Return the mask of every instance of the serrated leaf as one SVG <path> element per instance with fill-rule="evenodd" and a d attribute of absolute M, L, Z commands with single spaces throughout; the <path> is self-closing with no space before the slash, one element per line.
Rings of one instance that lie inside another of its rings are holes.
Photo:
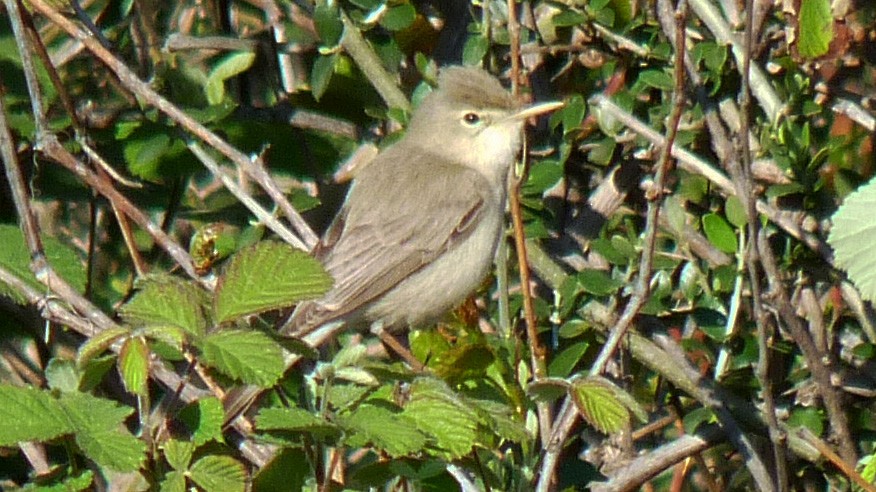
<path fill-rule="evenodd" d="M 610 434 L 622 430 L 629 421 L 630 416 L 628 411 L 625 407 L 616 397 L 613 390 L 600 378 L 583 378 L 576 380 L 572 383 L 571 394 L 580 414 L 591 425 L 603 433 Z"/>
<path fill-rule="evenodd" d="M 436 358 L 430 366 L 438 376 L 452 384 L 458 384 L 470 379 L 481 377 L 485 374 L 486 370 L 495 360 L 495 355 L 489 346 L 481 343 L 471 343 L 469 344 L 457 344 Z"/>
<path fill-rule="evenodd" d="M 87 392 L 93 389 L 102 382 L 104 377 L 115 365 L 117 358 L 115 354 L 111 354 L 103 357 L 93 358 L 81 367 L 81 373 L 79 391 Z"/>
<path fill-rule="evenodd" d="M 525 424 L 521 418 L 515 417 L 514 411 L 509 405 L 491 400 L 472 400 L 467 400 L 477 406 L 483 416 L 488 417 L 491 422 L 490 428 L 500 438 L 520 443 L 534 438 L 526 429 Z"/>
<path fill-rule="evenodd" d="M 73 428 L 66 416 L 62 406 L 47 392 L 31 388 L 22 388 L 5 385 L 0 385 L 0 441 L 0 446 L 14 446 L 21 441 L 42 441 L 50 439 L 72 432 Z"/>
<path fill-rule="evenodd" d="M 60 402 L 73 427 L 76 441 L 84 454 L 99 465 L 120 472 L 128 472 L 137 470 L 145 457 L 145 443 L 132 435 L 124 429 L 123 422 L 134 410 L 130 408 L 121 406 L 112 401 L 94 397 L 84 393 L 70 393 L 62 395 Z"/>
<path fill-rule="evenodd" d="M 128 335 L 130 333 L 130 329 L 126 327 L 118 327 L 102 331 L 89 339 L 81 345 L 77 353 L 76 362 L 79 367 L 84 367 L 91 359 L 107 350 L 114 343 L 121 337 Z"/>
<path fill-rule="evenodd" d="M 255 53 L 251 52 L 235 52 L 224 56 L 213 68 L 208 76 L 205 86 L 205 92 L 207 100 L 210 105 L 215 105 L 219 104 L 224 100 L 225 94 L 225 90 L 224 85 L 225 81 L 242 73 L 249 69 L 252 65 L 255 59 Z"/>
<path fill-rule="evenodd" d="M 190 441 L 183 441 L 175 439 L 169 439 L 162 447 L 164 451 L 165 458 L 172 468 L 176 470 L 183 471 L 187 470 L 191 461 L 195 448 L 195 444 Z"/>
<path fill-rule="evenodd" d="M 442 382 L 428 378 L 417 379 L 411 386 L 409 402 L 405 405 L 402 416 L 415 424 L 417 429 L 431 437 L 437 449 L 452 458 L 457 458 L 469 453 L 471 449 L 477 442 L 479 417 L 476 412 L 456 395 Z"/>
<path fill-rule="evenodd" d="M 326 273 L 321 264 L 306 253 L 283 243 L 272 241 L 263 241 L 240 251 L 231 259 L 217 286 L 214 299 L 214 305 L 217 321 L 224 322 L 232 320 L 241 316 L 290 306 L 300 301 L 316 298 L 326 292 L 332 286 L 332 277 Z"/>
<path fill-rule="evenodd" d="M 130 337 L 123 345 L 119 354 L 118 367 L 121 377 L 127 391 L 137 395 L 145 395 L 147 390 L 148 373 L 149 365 L 149 357 L 150 351 L 144 340 L 140 337 Z"/>
<path fill-rule="evenodd" d="M 165 343 L 178 350 L 182 350 L 184 344 L 186 340 L 186 332 L 182 329 L 176 326 L 164 325 L 154 325 L 145 327 L 138 331 L 145 337 Z"/>
<path fill-rule="evenodd" d="M 193 481 L 207 492 L 244 492 L 247 476 L 244 466 L 240 462 L 229 456 L 208 455 L 195 462 L 189 470 L 189 476 Z"/>
<path fill-rule="evenodd" d="M 553 377 L 549 377 L 536 380 L 528 384 L 526 390 L 528 395 L 537 401 L 542 401 L 549 402 L 554 401 L 567 394 L 568 391 L 571 386 L 569 382 L 564 379 Z"/>
<path fill-rule="evenodd" d="M 331 365 L 336 369 L 353 366 L 357 366 L 367 358 L 367 347 L 363 344 L 345 344 L 332 359 Z"/>
<path fill-rule="evenodd" d="M 339 58 L 339 53 L 333 53 L 329 55 L 319 55 L 314 62 L 310 78 L 311 93 L 315 100 L 319 101 L 324 94 L 328 87 L 335 70 L 335 66 Z"/>
<path fill-rule="evenodd" d="M 77 475 L 64 478 L 63 480 L 59 477 L 55 476 L 54 480 L 47 482 L 47 477 L 40 477 L 38 486 L 33 483 L 29 483 L 21 488 L 13 488 L 12 490 L 27 492 L 35 491 L 40 492 L 68 492 L 91 491 L 97 488 L 93 486 L 94 476 L 92 470 L 84 470 Z"/>
<path fill-rule="evenodd" d="M 79 386 L 80 374 L 74 362 L 69 360 L 54 357 L 49 362 L 45 370 L 45 378 L 50 389 L 62 392 L 77 391 Z"/>
<path fill-rule="evenodd" d="M 222 428 L 224 421 L 224 412 L 221 401 L 214 397 L 203 398 L 191 403 L 180 411 L 179 418 L 187 428 L 195 445 L 199 446 L 209 441 L 215 440 L 219 442 L 223 442 Z"/>
<path fill-rule="evenodd" d="M 35 289 L 45 291 L 45 286 L 37 280 L 30 269 L 30 255 L 20 228 L 7 224 L 0 224 L 0 265 Z M 48 236 L 41 236 L 47 260 L 57 273 L 69 283 L 77 292 L 81 293 L 85 291 L 86 275 L 82 262 L 73 250 L 56 239 Z M 4 283 L 0 281 L 0 295 L 4 295 L 21 304 L 26 302 L 25 298 Z"/>
<path fill-rule="evenodd" d="M 872 302 L 876 302 L 876 255 L 867 249 L 876 243 L 876 223 L 873 219 L 873 212 L 876 208 L 876 180 L 872 180 L 846 197 L 844 202 L 832 217 L 833 224 L 827 241 L 834 249 L 836 265 L 846 271 L 849 277 L 864 297 Z"/>
<path fill-rule="evenodd" d="M 139 290 L 130 301 L 120 308 L 120 314 L 125 321 L 133 325 L 155 325 L 159 326 L 168 325 L 178 327 L 193 335 L 202 335 L 206 330 L 206 321 L 203 310 L 206 295 L 204 291 L 192 283 L 175 277 L 164 275 L 158 275 L 139 280 L 137 286 Z"/>
<path fill-rule="evenodd" d="M 719 215 L 712 213 L 703 215 L 702 219 L 703 229 L 710 243 L 720 250 L 726 253 L 735 253 L 737 246 L 737 239 L 733 229 L 724 218 Z"/>
<path fill-rule="evenodd" d="M 273 386 L 282 375 L 285 370 L 282 351 L 279 345 L 263 333 L 256 331 L 244 331 L 228 330 L 210 334 L 199 340 L 197 344 L 203 355 L 202 361 L 207 365 L 215 368 L 224 374 L 249 384 L 253 384 L 263 387 Z"/>
<path fill-rule="evenodd" d="M 827 53 L 834 34 L 830 0 L 801 0 L 799 13 L 798 50 L 800 55 L 806 58 L 816 58 Z"/>
<path fill-rule="evenodd" d="M 376 448 L 394 457 L 398 457 L 413 454 L 421 450 L 426 444 L 426 436 L 416 429 L 413 423 L 399 418 L 398 413 L 392 412 L 388 409 L 371 405 L 362 405 L 350 415 L 342 419 L 342 425 L 347 429 L 348 445 L 355 447 L 362 447 L 370 442 Z"/>
<path fill-rule="evenodd" d="M 364 386 L 378 386 L 380 382 L 371 372 L 366 369 L 357 367 L 346 367 L 335 370 L 334 374 L 335 378 L 355 383 Z"/>
<path fill-rule="evenodd" d="M 165 475 L 164 479 L 160 482 L 160 492 L 186 492 L 186 482 L 185 473 L 178 471 L 171 471 Z"/>
<path fill-rule="evenodd" d="M 256 425 L 259 430 L 281 430 L 304 431 L 327 427 L 333 428 L 335 426 L 322 418 L 311 413 L 303 409 L 295 407 L 287 408 L 266 408 L 261 410 L 256 418 Z"/>

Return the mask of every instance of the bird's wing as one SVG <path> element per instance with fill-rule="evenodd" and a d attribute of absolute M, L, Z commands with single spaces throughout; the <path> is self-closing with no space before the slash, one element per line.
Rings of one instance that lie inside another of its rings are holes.
<path fill-rule="evenodd" d="M 480 221 L 486 201 L 495 196 L 487 180 L 479 173 L 463 166 L 438 163 L 441 159 L 428 159 L 421 164 L 429 168 L 424 172 L 416 172 L 410 161 L 399 161 L 399 157 L 409 159 L 422 157 L 413 155 L 398 156 L 388 151 L 382 158 L 368 165 L 358 177 L 340 214 L 328 232 L 318 255 L 335 281 L 333 288 L 325 297 L 296 314 L 296 325 L 312 328 L 335 319 L 341 318 L 374 300 L 400 282 L 430 263 L 470 235 Z M 349 207 L 350 202 L 361 205 L 364 194 L 373 194 L 368 207 Z M 377 179 L 374 170 L 380 165 L 385 166 Z"/>

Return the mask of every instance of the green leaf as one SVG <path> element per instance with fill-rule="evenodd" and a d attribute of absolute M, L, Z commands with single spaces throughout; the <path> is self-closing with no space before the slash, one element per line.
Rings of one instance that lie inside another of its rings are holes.
<path fill-rule="evenodd" d="M 172 468 L 179 471 L 184 471 L 188 469 L 190 463 L 196 446 L 192 441 L 183 441 L 175 439 L 169 439 L 162 447 L 164 451 L 165 458 Z"/>
<path fill-rule="evenodd" d="M 410 391 L 410 399 L 401 415 L 415 424 L 416 428 L 432 437 L 439 452 L 453 458 L 457 458 L 467 454 L 475 444 L 478 436 L 479 417 L 472 408 L 442 382 L 431 378 L 419 378 L 412 383 Z"/>
<path fill-rule="evenodd" d="M 609 383 L 602 378 L 589 377 L 576 380 L 572 384 L 571 394 L 580 414 L 591 425 L 601 432 L 608 434 L 620 431 L 628 424 L 630 416 L 628 410 L 616 397 L 614 392 Z"/>
<path fill-rule="evenodd" d="M 81 375 L 78 370 L 74 362 L 70 360 L 53 357 L 49 362 L 45 370 L 45 376 L 47 384 L 50 389 L 62 392 L 74 391 L 78 390 Z"/>
<path fill-rule="evenodd" d="M 45 291 L 46 287 L 34 276 L 30 269 L 30 254 L 21 231 L 17 226 L 6 224 L 0 224 L 0 265 L 36 290 Z M 41 238 L 47 259 L 52 268 L 78 292 L 83 293 L 85 289 L 86 277 L 84 266 L 75 252 L 70 248 L 54 238 L 42 234 Z M 21 294 L 0 281 L 0 295 L 4 295 L 21 304 L 25 304 L 26 300 Z"/>
<path fill-rule="evenodd" d="M 390 31 L 399 31 L 405 29 L 413 24 L 417 14 L 414 6 L 409 3 L 405 3 L 400 5 L 389 7 L 380 20 L 380 25 Z"/>
<path fill-rule="evenodd" d="M 729 222 L 736 228 L 743 228 L 747 223 L 747 216 L 745 208 L 737 196 L 730 196 L 725 203 L 725 214 Z"/>
<path fill-rule="evenodd" d="M 130 329 L 126 327 L 118 327 L 104 330 L 89 339 L 81 345 L 77 353 L 76 361 L 78 366 L 82 367 L 86 365 L 91 359 L 107 350 L 114 343 L 120 338 L 130 334 Z"/>
<path fill-rule="evenodd" d="M 428 364 L 438 376 L 454 385 L 473 379 L 483 377 L 487 369 L 496 359 L 495 355 L 490 347 L 483 343 L 456 344 L 445 352 L 435 358 L 433 363 Z"/>
<path fill-rule="evenodd" d="M 207 365 L 215 368 L 224 374 L 242 381 L 248 384 L 253 384 L 263 387 L 273 386 L 282 375 L 285 370 L 282 351 L 279 345 L 262 332 L 228 330 L 209 334 L 196 343 L 203 355 L 203 362 Z"/>
<path fill-rule="evenodd" d="M 569 27 L 583 25 L 587 20 L 587 16 L 582 13 L 572 10 L 564 10 L 559 12 L 551 18 L 551 23 L 556 27 Z"/>
<path fill-rule="evenodd" d="M 734 230 L 723 217 L 714 213 L 710 213 L 702 216 L 703 229 L 709 242 L 720 250 L 726 253 L 735 253 L 737 246 L 737 239 Z"/>
<path fill-rule="evenodd" d="M 332 286 L 332 278 L 323 268 L 321 264 L 306 253 L 283 243 L 272 241 L 263 241 L 240 251 L 233 257 L 218 283 L 215 294 L 214 306 L 217 320 L 222 323 L 247 315 L 290 306 L 300 301 L 317 298 L 326 292 Z"/>
<path fill-rule="evenodd" d="M 164 479 L 160 482 L 160 492 L 186 492 L 186 478 L 184 473 L 180 471 L 171 471 L 165 475 Z"/>
<path fill-rule="evenodd" d="M 463 48 L 463 64 L 469 66 L 475 66 L 480 64 L 486 55 L 489 48 L 489 41 L 483 36 L 479 34 L 474 34 L 469 36 Z"/>
<path fill-rule="evenodd" d="M 650 87 L 662 90 L 672 90 L 674 87 L 673 79 L 669 74 L 661 70 L 650 69 L 642 72 L 639 76 L 639 81 Z"/>
<path fill-rule="evenodd" d="M 876 245 L 876 223 L 873 219 L 873 212 L 876 208 L 876 180 L 872 180 L 846 197 L 844 202 L 832 217 L 833 225 L 827 240 L 834 250 L 836 265 L 846 271 L 849 277 L 864 297 L 872 302 L 876 302 L 876 254 L 868 249 Z"/>
<path fill-rule="evenodd" d="M 527 392 L 535 401 L 551 402 L 556 400 L 567 394 L 571 386 L 569 382 L 561 378 L 551 377 L 547 377 L 532 382 L 527 385 Z"/>
<path fill-rule="evenodd" d="M 426 444 L 426 436 L 417 430 L 413 422 L 399 418 L 399 414 L 385 408 L 369 405 L 361 405 L 352 414 L 342 419 L 341 423 L 347 430 L 348 440 L 347 444 L 353 447 L 362 447 L 370 443 L 376 448 L 387 453 L 392 457 L 397 457 L 414 454 L 421 450 Z"/>
<path fill-rule="evenodd" d="M 801 0 L 799 16 L 798 48 L 799 54 L 806 58 L 816 58 L 827 53 L 834 34 L 830 0 Z"/>
<path fill-rule="evenodd" d="M 21 441 L 45 441 L 72 432 L 73 429 L 61 405 L 47 392 L 31 388 L 22 388 L 5 385 L 0 385 L 0 441 L 0 446 L 14 446 Z"/>
<path fill-rule="evenodd" d="M 130 301 L 120 308 L 121 317 L 128 323 L 134 325 L 159 326 L 168 325 L 180 328 L 193 335 L 202 335 L 206 330 L 207 321 L 204 315 L 204 307 L 207 297 L 204 291 L 191 282 L 167 275 L 158 275 L 147 277 L 139 281 L 136 286 L 139 290 Z"/>
<path fill-rule="evenodd" d="M 581 359 L 589 347 L 589 342 L 583 341 L 574 344 L 564 349 L 550 362 L 548 370 L 549 376 L 559 378 L 568 377 L 571 373 L 575 366 Z"/>
<path fill-rule="evenodd" d="M 331 48 L 337 45 L 340 41 L 344 28 L 335 2 L 328 2 L 321 0 L 317 3 L 313 16 L 314 24 L 323 46 Z"/>
<path fill-rule="evenodd" d="M 229 456 L 208 455 L 200 459 L 192 465 L 189 471 L 190 478 L 199 486 L 207 492 L 245 492 L 247 475 L 244 467 L 240 462 Z"/>
<path fill-rule="evenodd" d="M 311 88 L 311 92 L 315 100 L 319 101 L 324 94 L 328 87 L 335 70 L 335 66 L 339 58 L 339 53 L 333 53 L 329 55 L 323 55 L 317 56 L 312 69 L 310 81 Z"/>
<path fill-rule="evenodd" d="M 255 53 L 251 52 L 236 52 L 227 55 L 222 58 L 219 63 L 215 65 L 208 76 L 205 86 L 205 92 L 207 100 L 210 105 L 216 105 L 221 103 L 225 97 L 225 90 L 224 85 L 225 81 L 242 73 L 249 69 L 252 65 L 255 59 Z"/>
<path fill-rule="evenodd" d="M 607 273 L 601 270 L 589 269 L 580 272 L 577 276 L 579 284 L 583 290 L 591 294 L 599 296 L 614 294 L 623 284 L 618 280 L 614 279 Z"/>
<path fill-rule="evenodd" d="M 203 398 L 191 403 L 182 410 L 179 415 L 179 419 L 187 428 L 195 445 L 199 446 L 207 442 L 215 440 L 219 442 L 223 442 L 222 428 L 224 421 L 224 410 L 221 401 L 214 397 Z"/>
<path fill-rule="evenodd" d="M 134 411 L 128 407 L 122 407 L 113 401 L 97 398 L 84 393 L 70 393 L 62 395 L 60 402 L 73 426 L 76 441 L 83 453 L 99 465 L 120 472 L 130 472 L 139 469 L 145 456 L 145 443 L 129 433 L 124 427 L 123 422 Z"/>
<path fill-rule="evenodd" d="M 123 345 L 119 355 L 118 366 L 121 377 L 127 391 L 137 395 L 145 395 L 147 391 L 149 360 L 150 351 L 144 340 L 140 337 L 130 337 Z"/>
<path fill-rule="evenodd" d="M 286 408 L 266 408 L 261 410 L 256 418 L 256 427 L 262 431 L 275 431 L 304 432 L 314 436 L 329 436 L 337 438 L 341 436 L 341 430 L 337 425 L 298 407 L 288 407 Z"/>
<path fill-rule="evenodd" d="M 822 413 L 819 409 L 812 407 L 807 408 L 794 408 L 787 422 L 788 427 L 792 428 L 804 427 L 811 431 L 816 436 L 821 436 L 824 431 L 824 417 Z"/>

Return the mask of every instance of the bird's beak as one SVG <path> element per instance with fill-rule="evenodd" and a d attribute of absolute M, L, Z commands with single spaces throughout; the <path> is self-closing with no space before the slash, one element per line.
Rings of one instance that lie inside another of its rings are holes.
<path fill-rule="evenodd" d="M 507 116 L 503 119 L 508 121 L 513 120 L 520 121 L 524 121 L 532 117 L 551 112 L 564 106 L 564 102 L 553 101 L 553 102 L 542 103 L 526 107 L 518 111 Z"/>

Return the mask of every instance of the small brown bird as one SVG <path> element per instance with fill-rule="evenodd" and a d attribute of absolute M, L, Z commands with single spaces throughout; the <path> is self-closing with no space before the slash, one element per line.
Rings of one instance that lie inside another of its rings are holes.
<path fill-rule="evenodd" d="M 385 330 L 396 331 L 435 320 L 474 291 L 489 271 L 503 227 L 508 173 L 522 146 L 522 131 L 527 118 L 559 108 L 562 103 L 548 103 L 520 109 L 517 100 L 487 71 L 473 67 L 447 67 L 440 71 L 437 89 L 427 95 L 413 115 L 406 135 L 358 172 L 339 214 L 314 252 L 336 283 L 323 298 L 301 304 L 280 332 L 297 338 L 331 322 L 380 324 Z"/>

